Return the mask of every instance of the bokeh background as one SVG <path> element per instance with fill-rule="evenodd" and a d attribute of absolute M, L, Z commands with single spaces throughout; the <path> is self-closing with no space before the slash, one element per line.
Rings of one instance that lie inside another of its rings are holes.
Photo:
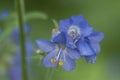
<path fill-rule="evenodd" d="M 75 70 L 71 71 L 72 72 L 67 72 L 64 70 L 60 68 L 58 71 L 54 71 L 53 75 L 52 80 L 120 80 L 120 0 L 25 0 L 25 8 L 26 14 L 30 12 L 41 12 L 43 16 L 43 19 L 35 18 L 32 19 L 27 21 L 31 26 L 31 32 L 30 37 L 32 41 L 35 46 L 35 49 L 37 49 L 36 45 L 35 40 L 39 38 L 50 39 L 51 35 L 51 31 L 54 26 L 52 19 L 54 19 L 59 22 L 59 20 L 63 19 L 68 18 L 74 15 L 80 15 L 80 14 L 84 15 L 84 16 L 91 25 L 93 25 L 94 29 L 98 30 L 104 33 L 105 34 L 105 38 L 104 39 L 101 43 L 101 52 L 99 56 L 98 57 L 96 64 L 92 64 L 86 63 L 84 58 L 81 59 L 76 61 L 76 66 Z M 33 58 L 32 61 L 31 66 L 32 71 L 31 80 L 44 80 L 44 78 L 48 69 L 41 65 L 41 61 L 38 56 L 38 58 Z M 15 4 L 14 0 L 1 0 L 0 3 L 0 12 L 2 12 L 4 10 L 8 10 L 11 12 L 9 13 L 15 12 Z M 0 80 L 9 80 L 9 76 L 7 79 L 4 75 L 4 79 L 3 77 L 1 74 L 0 76 Z M 2 50 L 7 49 L 0 47 Z M 1 24 L 0 27 L 4 28 Z M 1 51 L 0 55 L 2 53 Z M 1 70 L 3 69 L 2 67 Z M 1 42 L 0 44 L 1 46 Z"/>

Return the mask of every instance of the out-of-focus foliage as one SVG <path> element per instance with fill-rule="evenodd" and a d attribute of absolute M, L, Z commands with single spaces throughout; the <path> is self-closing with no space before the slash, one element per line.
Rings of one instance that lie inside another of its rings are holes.
<path fill-rule="evenodd" d="M 37 1 L 31 0 L 25 0 L 26 14 L 30 13 L 35 10 L 35 14 L 36 16 L 36 12 L 46 12 L 44 13 L 48 14 L 49 18 L 48 20 L 44 20 L 38 19 L 39 18 L 32 20 L 31 17 L 28 23 L 32 25 L 32 32 L 30 38 L 31 36 L 33 43 L 38 38 L 43 38 L 50 39 L 51 33 L 52 28 L 54 28 L 54 26 L 52 22 L 52 18 L 53 19 L 57 20 L 57 22 L 61 19 L 69 18 L 69 17 L 73 15 L 77 15 L 81 14 L 84 15 L 88 22 L 96 29 L 101 31 L 105 33 L 105 38 L 101 44 L 102 44 L 101 48 L 101 52 L 99 56 L 98 55 L 97 63 L 93 65 L 91 64 L 84 63 L 84 59 L 82 59 L 76 62 L 77 66 L 75 70 L 71 72 L 67 72 L 61 69 L 57 70 L 59 71 L 54 71 L 53 78 L 52 80 L 119 80 L 120 78 L 120 68 L 119 70 L 120 64 L 119 65 L 120 57 L 119 59 L 120 53 L 120 47 L 119 49 L 120 41 L 120 32 L 119 34 L 120 27 L 120 23 L 119 25 L 120 19 L 120 9 L 119 11 L 120 5 L 120 0 L 35 0 Z M 45 75 L 47 71 L 48 70 L 41 65 L 41 61 L 38 56 L 33 56 L 36 58 L 31 58 L 33 62 L 32 63 L 32 76 L 31 80 L 43 80 L 46 75 Z M 5 9 L 6 9 L 10 10 L 11 14 L 10 12 L 9 17 L 12 13 L 16 14 L 17 13 L 14 13 L 15 8 L 14 7 L 14 0 L 2 0 L 0 3 L 1 7 L 0 8 L 0 12 L 1 12 Z M 15 27 L 17 26 L 11 26 L 13 25 L 17 25 L 16 20 L 12 19 L 7 21 L 8 24 L 4 23 L 6 22 L 0 22 L 0 27 L 3 28 L 4 32 L 2 33 L 6 33 L 8 36 L 7 29 L 8 28 L 12 30 L 10 26 Z M 4 34 L 0 35 L 0 40 L 3 39 L 4 42 L 7 37 L 1 38 L 1 37 Z M 5 52 L 6 49 L 2 47 L 2 51 L 3 49 Z M 5 80 L 1 78 L 0 76 L 0 80 Z M 0 61 L 2 59 L 1 57 Z M 0 45 L 1 47 L 1 42 Z M 1 51 L 0 54 L 2 53 Z"/>
<path fill-rule="evenodd" d="M 17 13 L 15 12 L 11 12 L 13 11 L 9 12 L 7 9 L 6 11 L 2 12 L 0 16 L 0 64 L 1 62 L 0 67 L 0 80 L 5 80 L 10 77 L 9 70 L 11 66 L 16 66 L 12 64 L 14 63 L 13 60 L 15 54 L 16 56 L 15 51 L 16 53 L 16 47 L 15 42 L 16 42 L 13 38 L 19 37 L 19 33 L 18 35 L 19 31 L 18 29 L 20 28 L 17 29 L 18 33 L 14 32 L 16 29 L 17 26 L 18 28 L 18 24 Z M 45 13 L 41 12 L 33 12 L 35 11 L 28 13 L 25 15 L 25 20 L 28 24 L 30 20 L 38 19 L 43 20 L 49 19 L 48 18 L 48 17 Z M 29 56 L 25 58 L 32 59 L 31 56 Z M 33 47 L 33 45 L 29 45 L 29 47 Z M 19 66 L 18 70 L 20 68 Z M 5 76 L 9 75 L 8 76 L 8 77 Z M 13 77 L 12 75 L 11 77 Z M 27 50 L 28 52 L 28 49 Z M 20 59 L 20 56 L 19 57 Z M 18 73 L 19 75 L 19 72 Z"/>
<path fill-rule="evenodd" d="M 17 13 L 15 12 L 8 14 L 8 17 L 4 17 L 7 19 L 5 19 L 2 21 L 1 21 L 3 29 L 4 28 L 6 29 L 4 30 L 2 36 L 1 34 L 0 42 L 9 36 L 10 32 L 11 33 L 15 27 L 18 27 L 17 17 Z M 27 13 L 25 17 L 26 22 L 30 21 L 28 20 L 41 19 L 45 20 L 49 17 L 44 13 L 40 12 L 29 12 L 31 13 Z M 5 14 L 6 14 L 6 13 L 5 12 Z M 4 16 L 4 15 L 3 14 L 3 16 Z"/>

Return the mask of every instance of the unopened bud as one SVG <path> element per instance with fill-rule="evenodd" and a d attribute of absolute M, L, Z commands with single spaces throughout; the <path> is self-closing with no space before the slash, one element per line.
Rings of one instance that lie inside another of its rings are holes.
<path fill-rule="evenodd" d="M 58 33 L 59 32 L 57 28 L 53 28 L 52 30 L 52 34 Z"/>

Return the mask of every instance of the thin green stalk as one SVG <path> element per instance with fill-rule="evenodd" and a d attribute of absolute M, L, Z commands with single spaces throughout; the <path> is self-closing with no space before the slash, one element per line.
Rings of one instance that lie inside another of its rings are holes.
<path fill-rule="evenodd" d="M 51 80 L 54 72 L 54 68 L 49 68 L 46 74 L 45 79 L 46 80 Z"/>
<path fill-rule="evenodd" d="M 25 42 L 24 29 L 24 21 L 25 23 L 24 14 L 24 0 L 15 0 L 16 8 L 18 16 L 18 21 L 20 33 L 20 43 L 21 51 L 21 55 L 22 69 L 22 80 L 28 80 L 27 71 L 26 57 L 25 46 Z"/>

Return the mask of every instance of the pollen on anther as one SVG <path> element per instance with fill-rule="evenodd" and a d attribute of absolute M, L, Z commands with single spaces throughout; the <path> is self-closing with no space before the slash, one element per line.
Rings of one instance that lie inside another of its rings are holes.
<path fill-rule="evenodd" d="M 63 64 L 62 60 L 59 61 L 59 66 L 62 66 Z"/>
<path fill-rule="evenodd" d="M 75 33 L 72 33 L 68 35 L 72 36 L 70 37 L 75 37 Z"/>
<path fill-rule="evenodd" d="M 51 59 L 52 64 L 53 63 L 56 63 L 56 60 L 55 59 Z"/>

